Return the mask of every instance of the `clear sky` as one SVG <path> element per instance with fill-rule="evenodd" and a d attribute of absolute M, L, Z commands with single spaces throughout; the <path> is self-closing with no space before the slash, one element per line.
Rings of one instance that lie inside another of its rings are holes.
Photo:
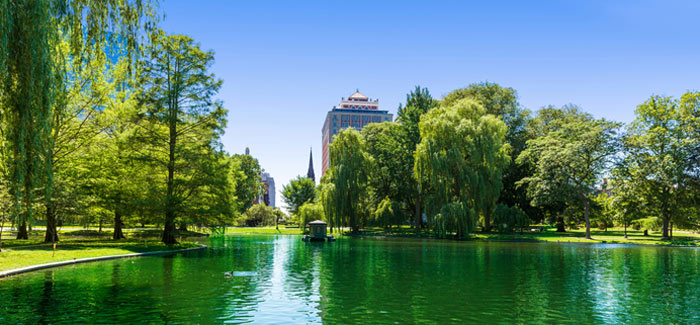
<path fill-rule="evenodd" d="M 419 84 L 439 98 L 453 90 L 475 82 L 489 81 L 517 89 L 521 104 L 532 111 L 546 105 L 577 104 L 595 116 L 626 122 L 633 120 L 635 107 L 653 94 L 677 96 L 690 89 L 700 89 L 700 1 L 654 0 L 626 1 L 437 1 L 206 1 L 164 0 L 160 7 L 166 16 L 161 25 L 168 32 L 188 35 L 216 53 L 213 72 L 225 81 L 219 95 L 229 112 L 227 129 L 222 141 L 229 153 L 242 153 L 246 146 L 276 181 L 278 207 L 283 203 L 278 191 L 293 177 L 306 174 L 310 146 L 314 153 L 314 166 L 318 180 L 321 174 L 321 130 L 327 111 L 357 88 L 370 98 L 379 98 L 380 107 L 394 113 L 409 91 Z"/>

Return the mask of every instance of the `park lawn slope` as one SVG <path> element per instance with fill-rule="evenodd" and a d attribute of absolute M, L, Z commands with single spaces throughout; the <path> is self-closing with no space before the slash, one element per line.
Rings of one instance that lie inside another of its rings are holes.
<path fill-rule="evenodd" d="M 0 272 L 30 266 L 77 259 L 160 251 L 179 250 L 200 246 L 191 242 L 183 242 L 179 244 L 167 246 L 156 239 L 130 239 L 117 241 L 102 239 L 64 239 L 56 245 L 56 251 L 53 250 L 53 244 L 40 244 L 38 239 L 32 239 L 23 241 L 13 240 L 5 241 L 0 256 Z"/>
<path fill-rule="evenodd" d="M 700 234 L 688 231 L 674 231 L 673 240 L 663 239 L 660 232 L 650 231 L 648 236 L 644 236 L 642 230 L 627 229 L 628 238 L 624 238 L 624 229 L 615 227 L 607 230 L 591 229 L 592 240 L 586 239 L 584 229 L 576 229 L 561 233 L 552 228 L 542 232 L 536 231 L 526 231 L 522 233 L 503 233 L 493 232 L 487 233 L 481 232 L 471 233 L 469 239 L 474 240 L 497 241 L 516 241 L 577 243 L 596 243 L 658 245 L 685 246 L 700 246 Z M 432 232 L 428 229 L 423 229 L 417 234 L 407 225 L 390 229 L 376 228 L 363 229 L 359 236 L 405 237 L 421 238 L 432 238 Z"/>
<path fill-rule="evenodd" d="M 273 227 L 227 227 L 226 232 L 227 235 L 234 235 L 241 234 L 239 235 L 248 234 L 267 234 L 290 235 L 300 235 L 302 231 L 298 228 L 285 228 L 281 227 L 277 229 Z"/>

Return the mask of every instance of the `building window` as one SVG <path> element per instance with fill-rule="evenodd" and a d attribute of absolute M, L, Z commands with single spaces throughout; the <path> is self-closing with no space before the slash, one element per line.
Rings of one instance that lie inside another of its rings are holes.
<path fill-rule="evenodd" d="M 337 126 L 335 121 L 334 123 L 333 121 L 333 127 L 336 127 Z"/>
<path fill-rule="evenodd" d="M 335 114 L 333 117 L 333 120 L 337 120 L 337 116 Z"/>

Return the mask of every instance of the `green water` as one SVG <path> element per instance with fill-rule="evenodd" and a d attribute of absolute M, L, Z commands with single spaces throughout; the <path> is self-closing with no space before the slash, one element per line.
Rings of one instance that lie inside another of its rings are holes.
<path fill-rule="evenodd" d="M 535 243 L 464 242 L 420 240 L 341 239 L 333 243 L 304 243 L 296 236 L 231 236 L 208 239 L 209 250 L 164 257 L 148 257 L 83 264 L 32 273 L 0 280 L 0 323 L 114 323 L 118 322 L 181 323 L 394 323 L 458 323 L 471 322 L 504 323 L 538 322 L 557 323 L 700 323 L 700 249 L 685 248 Z M 226 279 L 225 272 L 233 272 L 234 276 Z"/>

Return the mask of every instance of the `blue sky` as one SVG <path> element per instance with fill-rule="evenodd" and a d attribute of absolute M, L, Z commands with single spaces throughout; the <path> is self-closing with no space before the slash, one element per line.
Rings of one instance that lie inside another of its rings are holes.
<path fill-rule="evenodd" d="M 700 89 L 700 18 L 700 1 L 651 0 L 631 1 L 417 1 L 206 1 L 164 0 L 160 7 L 166 16 L 161 25 L 168 32 L 188 35 L 216 53 L 213 72 L 225 81 L 219 95 L 229 112 L 228 126 L 222 142 L 229 153 L 242 153 L 246 145 L 276 181 L 278 206 L 282 201 L 278 191 L 293 177 L 307 172 L 309 147 L 313 147 L 316 174 L 320 177 L 321 129 L 327 111 L 358 88 L 367 96 L 380 99 L 380 108 L 394 112 L 407 93 L 417 85 L 429 88 L 434 97 L 441 97 L 451 91 L 479 81 L 491 81 L 518 90 L 521 104 L 532 111 L 546 105 L 577 104 L 595 116 L 626 122 L 633 120 L 635 107 L 652 94 L 677 96 L 690 89 Z"/>

